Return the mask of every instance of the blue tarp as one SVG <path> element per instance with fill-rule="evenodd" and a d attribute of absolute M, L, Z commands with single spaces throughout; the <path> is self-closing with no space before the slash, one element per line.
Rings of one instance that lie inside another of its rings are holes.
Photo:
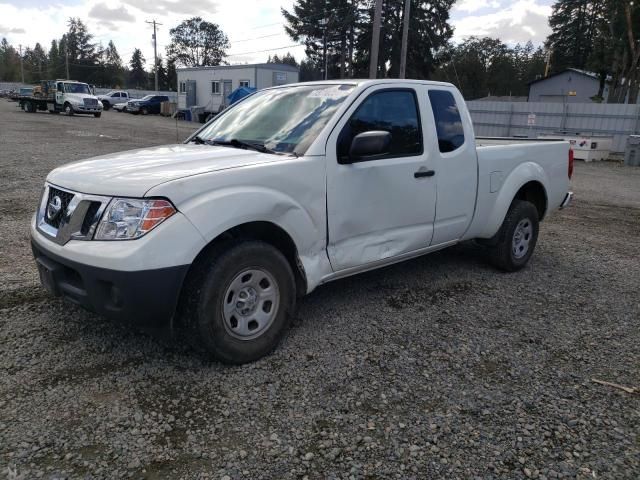
<path fill-rule="evenodd" d="M 228 98 L 230 105 L 245 97 L 256 91 L 256 87 L 240 87 L 235 89 L 232 93 L 228 95 L 227 100 Z"/>

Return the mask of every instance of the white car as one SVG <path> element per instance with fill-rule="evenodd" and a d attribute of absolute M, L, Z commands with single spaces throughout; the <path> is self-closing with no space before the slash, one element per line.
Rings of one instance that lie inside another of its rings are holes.
<path fill-rule="evenodd" d="M 106 94 L 98 96 L 98 99 L 103 103 L 104 110 L 108 110 L 116 105 L 116 104 L 125 103 L 130 99 L 128 92 L 124 91 L 111 91 Z"/>
<path fill-rule="evenodd" d="M 147 325 L 161 325 L 174 320 L 188 327 L 211 354 L 224 362 L 241 363 L 256 360 L 273 349 L 286 330 L 298 297 L 330 281 L 433 252 L 475 238 L 489 247 L 494 263 L 504 271 L 516 271 L 526 266 L 536 246 L 540 220 L 569 203 L 572 196 L 568 189 L 573 163 L 568 141 L 475 139 L 470 116 L 460 92 L 448 82 L 390 80 L 347 80 L 293 84 L 258 91 L 226 109 L 183 144 L 154 147 L 107 155 L 61 166 L 48 175 L 40 205 L 31 225 L 32 246 L 42 282 L 51 292 L 106 316 Z"/>
<path fill-rule="evenodd" d="M 127 110 L 127 106 L 128 102 L 124 102 L 122 103 L 118 103 L 113 105 L 112 108 L 117 111 L 120 112 L 126 112 Z"/>

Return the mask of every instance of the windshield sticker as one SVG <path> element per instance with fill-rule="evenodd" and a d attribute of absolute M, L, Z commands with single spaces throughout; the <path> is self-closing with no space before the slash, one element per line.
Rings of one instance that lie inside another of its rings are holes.
<path fill-rule="evenodd" d="M 338 87 L 333 87 L 331 88 L 325 88 L 321 89 L 313 90 L 309 93 L 308 98 L 327 98 L 334 99 L 341 98 L 345 96 L 347 92 L 346 92 Z"/>

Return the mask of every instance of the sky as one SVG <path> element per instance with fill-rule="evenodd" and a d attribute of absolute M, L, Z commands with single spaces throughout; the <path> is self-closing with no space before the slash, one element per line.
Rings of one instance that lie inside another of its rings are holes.
<path fill-rule="evenodd" d="M 32 47 L 39 41 L 47 50 L 52 39 L 60 38 L 67 29 L 66 21 L 70 17 L 80 17 L 88 26 L 96 41 L 106 46 L 109 40 L 113 40 L 123 60 L 128 62 L 135 47 L 141 48 L 148 63 L 153 63 L 152 26 L 145 22 L 155 20 L 161 24 L 158 31 L 158 53 L 163 55 L 169 40 L 169 29 L 179 24 L 182 20 L 198 15 L 206 20 L 218 24 L 231 40 L 227 61 L 232 64 L 262 62 L 271 54 L 283 54 L 289 51 L 299 60 L 304 57 L 304 47 L 294 43 L 284 32 L 281 8 L 290 9 L 294 0 L 19 0 L 0 0 L 0 37 L 6 37 L 12 44 Z M 530 40 L 535 44 L 541 44 L 549 33 L 548 20 L 553 0 L 458 0 L 451 11 L 451 23 L 454 28 L 454 41 L 458 42 L 471 35 L 495 37 L 510 45 Z"/>

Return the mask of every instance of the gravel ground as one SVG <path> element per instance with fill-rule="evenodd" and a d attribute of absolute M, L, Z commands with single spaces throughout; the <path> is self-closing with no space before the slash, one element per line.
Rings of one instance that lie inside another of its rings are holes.
<path fill-rule="evenodd" d="M 640 395 L 592 382 L 593 378 L 640 388 L 640 303 L 640 170 L 615 164 L 577 164 L 574 185 L 576 204 L 543 222 L 537 250 L 529 267 L 515 274 L 499 273 L 488 265 L 481 249 L 466 244 L 406 263 L 325 285 L 302 301 L 293 329 L 275 353 L 260 361 L 243 367 L 227 367 L 204 360 L 182 344 L 136 332 L 46 296 L 39 286 L 28 243 L 28 223 L 47 171 L 59 164 L 96 154 L 176 140 L 176 126 L 171 120 L 106 112 L 101 119 L 21 113 L 12 104 L 0 101 L 0 239 L 0 472 L 8 478 L 282 479 L 357 478 L 504 478 L 640 478 Z M 185 137 L 192 127 L 182 123 L 177 136 Z"/>

